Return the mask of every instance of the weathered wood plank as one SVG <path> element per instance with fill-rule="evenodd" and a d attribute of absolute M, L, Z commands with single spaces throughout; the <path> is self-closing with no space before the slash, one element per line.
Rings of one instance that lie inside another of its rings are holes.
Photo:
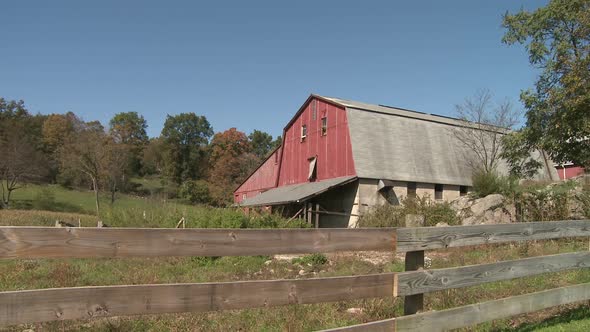
<path fill-rule="evenodd" d="M 394 296 L 404 296 L 431 292 L 454 288 L 473 286 L 485 283 L 511 279 L 573 269 L 590 267 L 590 252 L 576 252 L 570 253 L 544 256 L 486 264 L 441 269 L 404 272 L 397 274 L 397 292 Z"/>
<path fill-rule="evenodd" d="M 153 314 L 183 312 L 199 312 L 260 307 L 267 307 L 294 304 L 316 303 L 391 296 L 393 284 L 393 273 L 369 275 L 310 279 L 257 281 L 214 283 L 117 286 L 62 288 L 4 292 L 0 292 L 0 326 L 47 321 L 126 315 Z"/>
<path fill-rule="evenodd" d="M 414 295 L 408 294 L 404 299 L 404 315 L 410 315 L 414 314 L 423 310 L 424 304 L 424 298 L 423 294 L 419 293 L 414 293 Z M 419 270 L 424 268 L 424 251 L 414 251 L 410 252 L 407 252 L 405 256 L 405 271 L 414 271 Z M 394 293 L 399 293 L 399 276 L 395 281 L 397 284 L 393 286 L 395 290 Z"/>
<path fill-rule="evenodd" d="M 395 229 L 174 229 L 108 228 L 64 228 L 42 227 L 0 227 L 0 259 L 11 258 L 120 257 L 202 256 L 239 256 L 351 251 L 386 251 L 395 250 Z"/>
<path fill-rule="evenodd" d="M 436 227 L 397 228 L 397 251 L 402 252 L 477 245 L 495 243 L 500 243 L 531 240 L 539 240 L 572 237 L 585 237 L 590 236 L 590 220 L 578 220 L 574 221 L 564 221 L 542 222 L 521 223 L 486 225 L 462 226 Z"/>
<path fill-rule="evenodd" d="M 322 332 L 395 332 L 395 318 L 361 324 L 343 327 L 341 327 L 325 330 L 320 331 Z"/>
<path fill-rule="evenodd" d="M 517 296 L 491 301 L 446 310 L 423 313 L 396 318 L 395 323 L 396 327 L 396 331 L 443 331 L 470 326 L 489 321 L 541 310 L 552 307 L 586 300 L 590 299 L 590 284 L 577 285 L 553 289 L 540 292 Z"/>
<path fill-rule="evenodd" d="M 433 311 L 356 325 L 326 330 L 331 332 L 350 331 L 395 331 L 400 332 L 429 331 L 445 331 L 474 325 L 493 320 L 541 310 L 560 305 L 583 301 L 590 299 L 590 284 L 577 285 L 553 289 L 540 292 L 511 297 L 440 311 Z"/>

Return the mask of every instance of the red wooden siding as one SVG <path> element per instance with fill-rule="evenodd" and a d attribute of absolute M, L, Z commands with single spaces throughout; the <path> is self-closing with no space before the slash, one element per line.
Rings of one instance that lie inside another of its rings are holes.
<path fill-rule="evenodd" d="M 572 165 L 568 165 L 564 167 L 560 166 L 556 166 L 556 169 L 559 176 L 561 180 L 572 178 L 583 175 L 585 171 L 583 167 Z"/>
<path fill-rule="evenodd" d="M 258 195 L 261 192 L 275 187 L 278 175 L 279 166 L 280 164 L 281 148 L 279 148 L 266 160 L 259 167 L 234 193 L 234 202 L 238 203 L 242 201 L 245 193 L 248 198 Z"/>
<path fill-rule="evenodd" d="M 285 131 L 283 142 L 283 153 L 278 185 L 282 186 L 299 183 L 308 182 L 309 166 L 309 158 L 317 157 L 317 181 L 332 178 L 355 175 L 351 146 L 346 113 L 344 109 L 321 100 L 313 98 Z M 323 117 L 327 117 L 327 132 L 326 136 L 321 136 L 321 122 Z M 301 127 L 304 123 L 307 127 L 307 138 L 301 142 Z M 316 115 L 314 120 L 313 111 L 314 106 L 316 110 Z"/>

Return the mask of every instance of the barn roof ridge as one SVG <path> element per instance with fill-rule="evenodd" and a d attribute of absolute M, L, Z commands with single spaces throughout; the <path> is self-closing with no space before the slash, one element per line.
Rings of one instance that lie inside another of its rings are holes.
<path fill-rule="evenodd" d="M 379 104 L 374 104 L 336 97 L 333 97 L 311 93 L 311 95 L 317 98 L 322 99 L 337 104 L 346 108 L 352 108 L 364 111 L 374 112 L 387 114 L 434 122 L 457 126 L 466 126 L 466 123 L 475 124 L 475 123 L 465 120 L 460 119 L 455 117 L 423 112 L 401 107 Z M 497 127 L 501 131 L 505 131 L 505 128 L 489 125 L 485 126 Z"/>

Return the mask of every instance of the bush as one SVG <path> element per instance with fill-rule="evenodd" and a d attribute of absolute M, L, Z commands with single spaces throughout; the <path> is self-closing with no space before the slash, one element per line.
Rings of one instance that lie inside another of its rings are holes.
<path fill-rule="evenodd" d="M 518 179 L 510 177 L 501 176 L 494 172 L 488 172 L 480 170 L 474 172 L 472 176 L 473 190 L 472 195 L 477 198 L 481 198 L 493 194 L 497 194 L 510 195 L 516 191 L 518 187 Z"/>
<path fill-rule="evenodd" d="M 209 191 L 208 185 L 205 181 L 199 180 L 188 180 L 183 183 L 180 187 L 178 191 L 178 196 L 183 199 L 190 201 L 191 203 L 195 203 L 204 204 L 210 202 L 211 199 Z"/>
<path fill-rule="evenodd" d="M 199 267 L 211 266 L 215 264 L 219 259 L 221 257 L 216 256 L 210 257 L 194 256 L 196 257 L 191 257 L 190 260 L 193 264 Z"/>
<path fill-rule="evenodd" d="M 425 219 L 425 226 L 434 226 L 440 222 L 450 225 L 456 225 L 460 224 L 460 220 L 457 216 L 456 212 L 452 209 L 450 203 L 446 202 L 433 202 L 428 196 L 415 198 L 407 198 L 402 201 L 400 205 L 383 205 L 372 207 L 369 212 L 365 213 L 359 218 L 358 225 L 361 227 L 405 227 L 406 215 L 423 215 Z"/>
<path fill-rule="evenodd" d="M 542 183 L 533 183 L 521 186 L 514 192 L 513 197 L 518 214 L 518 220 L 527 222 L 532 221 L 552 221 L 569 219 L 570 215 L 570 200 L 575 199 L 572 193 L 575 188 L 575 183 L 571 182 L 567 182 L 554 185 L 546 185 Z"/>
<path fill-rule="evenodd" d="M 581 206 L 583 213 L 586 218 L 590 218 L 590 191 L 586 190 L 585 190 L 577 196 L 577 198 Z"/>
<path fill-rule="evenodd" d="M 314 254 L 306 255 L 302 257 L 298 258 L 294 258 L 292 261 L 293 264 L 299 264 L 303 266 L 310 266 L 314 268 L 320 267 L 325 264 L 328 263 L 328 258 L 324 255 L 320 253 L 316 253 Z"/>

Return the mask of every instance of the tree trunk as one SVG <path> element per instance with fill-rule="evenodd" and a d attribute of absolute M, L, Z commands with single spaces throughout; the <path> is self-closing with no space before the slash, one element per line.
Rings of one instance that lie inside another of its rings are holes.
<path fill-rule="evenodd" d="M 0 187 L 2 192 L 2 196 L 0 202 L 0 209 L 4 209 L 5 207 L 5 195 L 4 184 L 4 180 L 0 180 Z"/>
<path fill-rule="evenodd" d="M 9 206 L 11 194 L 13 190 L 14 189 L 9 189 L 6 197 L 5 203 L 5 207 L 8 208 Z"/>
<path fill-rule="evenodd" d="M 96 212 L 97 217 L 99 217 L 99 210 L 100 206 L 99 201 L 99 196 L 97 179 L 94 177 L 92 177 L 92 180 L 95 194 Z"/>
<path fill-rule="evenodd" d="M 117 184 L 113 182 L 111 185 L 111 205 L 114 204 L 115 200 L 116 185 Z"/>

